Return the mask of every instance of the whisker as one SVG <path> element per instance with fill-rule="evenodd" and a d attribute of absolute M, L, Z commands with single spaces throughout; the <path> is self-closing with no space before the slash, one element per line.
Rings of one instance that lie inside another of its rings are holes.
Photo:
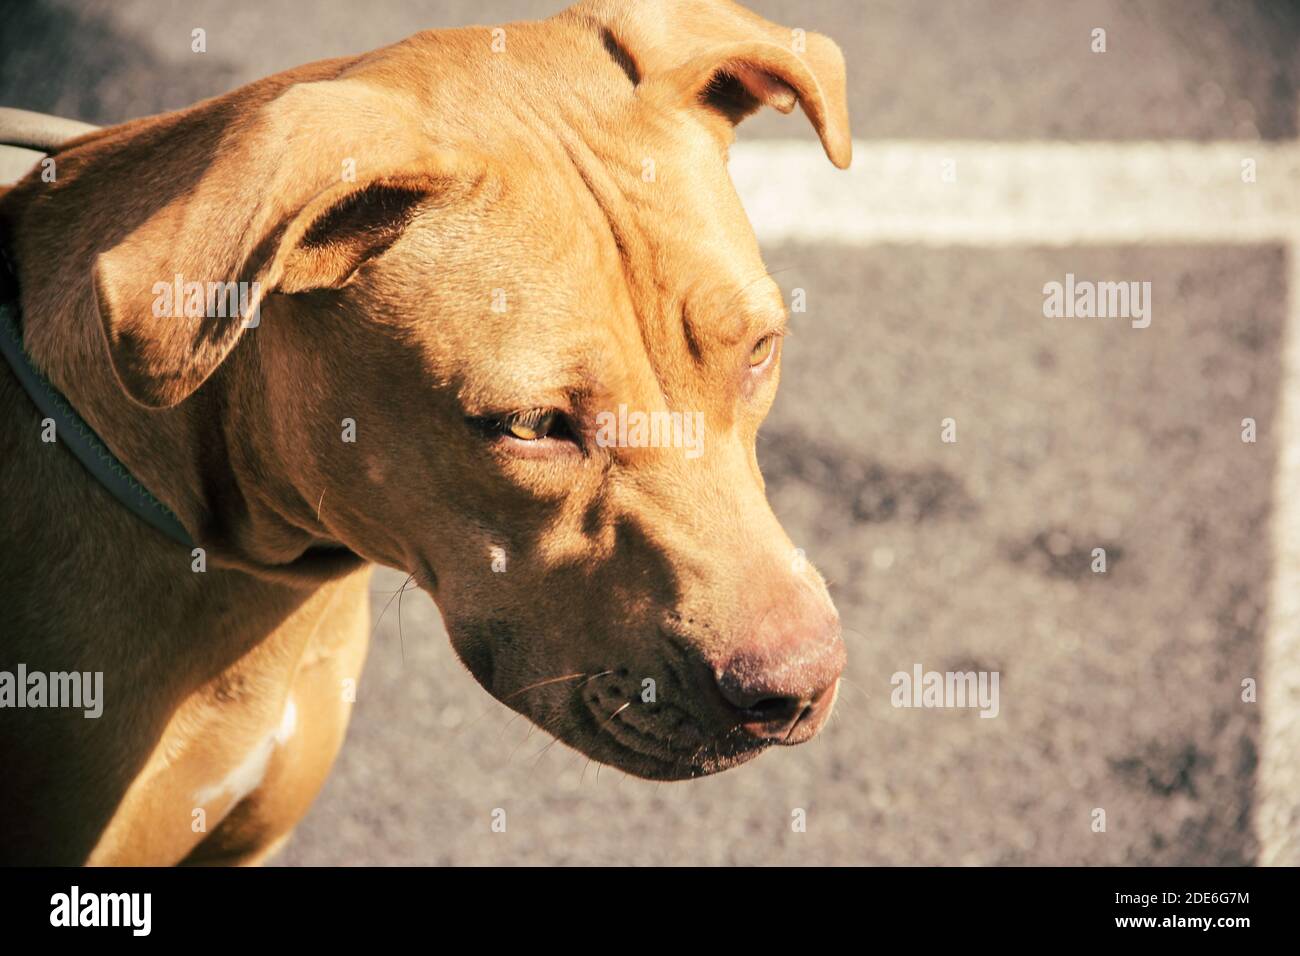
<path fill-rule="evenodd" d="M 572 689 L 570 697 L 557 707 L 558 713 L 554 716 L 560 716 L 563 712 L 563 706 L 568 704 L 572 695 L 577 693 L 591 681 L 614 673 L 613 669 L 608 669 L 592 675 Z M 553 739 L 538 752 L 534 760 L 534 768 L 540 765 L 542 758 L 556 743 L 560 742 L 560 738 L 552 733 L 547 725 L 552 721 L 549 715 L 546 720 L 542 722 L 542 728 L 552 735 Z M 629 707 L 630 703 L 623 706 Z M 569 675 L 570 679 L 574 675 Z"/>
<path fill-rule="evenodd" d="M 377 595 L 387 595 L 396 596 L 402 590 L 410 589 L 413 582 L 414 574 L 409 574 L 400 587 L 392 590 L 370 588 L 370 593 L 372 596 Z"/>
<path fill-rule="evenodd" d="M 403 664 L 405 664 L 404 639 L 401 614 L 402 598 L 406 592 L 407 588 L 404 582 L 403 587 L 398 591 L 397 600 L 397 611 L 399 630 L 399 643 L 401 650 Z M 414 576 L 408 576 L 408 582 Z"/>
<path fill-rule="evenodd" d="M 600 726 L 599 730 L 604 730 L 615 718 L 629 707 L 631 706 L 631 701 L 626 702 L 605 720 Z"/>
<path fill-rule="evenodd" d="M 862 695 L 866 700 L 870 701 L 871 699 L 870 695 L 866 691 L 866 690 L 846 677 L 841 676 L 839 681 L 844 685 L 852 688 Z"/>
<path fill-rule="evenodd" d="M 506 766 L 510 766 L 510 764 L 515 758 L 515 754 L 519 752 L 519 748 L 530 741 L 537 730 L 537 723 L 528 723 L 528 730 L 518 743 L 513 746 L 510 751 L 510 756 L 506 757 Z M 552 720 L 548 716 L 543 723 L 548 723 Z"/>
<path fill-rule="evenodd" d="M 499 732 L 498 737 L 499 740 L 504 737 L 506 732 L 516 720 L 523 716 L 521 712 L 515 712 L 510 717 L 502 726 Z"/>
<path fill-rule="evenodd" d="M 539 681 L 513 692 L 501 700 L 502 704 L 528 691 L 553 684 L 585 677 L 589 680 L 601 675 L 589 675 L 585 672 L 580 672 Z M 503 737 L 506 731 L 515 720 L 523 715 L 517 710 L 512 717 L 504 724 L 498 736 Z M 516 745 L 516 749 L 529 738 L 536 725 L 533 725 L 528 734 Z M 585 682 L 578 687 L 585 686 Z"/>
<path fill-rule="evenodd" d="M 530 690 L 556 683 L 576 679 L 582 677 L 592 677 L 600 675 L 589 675 L 585 672 L 581 672 L 543 680 L 527 686 L 516 691 L 502 699 L 503 702 L 511 699 Z"/>
<path fill-rule="evenodd" d="M 562 702 L 554 707 L 549 715 L 541 724 L 543 730 L 552 734 L 552 740 L 538 752 L 533 765 L 536 769 L 543 757 L 556 743 L 560 742 L 560 738 L 551 731 L 549 726 L 553 718 L 564 716 L 564 709 L 568 705 L 573 694 L 577 693 L 578 688 L 574 688 L 569 698 L 565 698 Z"/>
<path fill-rule="evenodd" d="M 470 728 L 474 726 L 490 714 L 497 712 L 497 706 L 489 706 L 476 717 L 457 728 L 453 733 L 458 736 L 464 733 Z"/>
<path fill-rule="evenodd" d="M 512 693 L 498 703 L 503 703 L 527 691 L 551 684 L 584 677 L 588 678 L 583 683 L 574 688 L 575 692 L 592 680 L 612 674 L 614 670 L 606 670 L 598 673 L 589 675 L 582 673 L 566 675 L 541 681 Z M 458 736 L 479 723 L 490 714 L 497 712 L 497 706 L 490 705 L 476 717 L 456 729 L 454 733 Z M 538 727 L 536 723 L 530 721 L 529 733 L 515 746 L 510 757 L 528 740 Z M 516 710 L 501 729 L 502 737 L 512 722 L 522 715 Z M 542 722 L 543 725 L 548 724 L 552 718 L 549 714 Z"/>
<path fill-rule="evenodd" d="M 553 736 L 551 741 L 538 753 L 534 762 L 534 769 L 539 765 L 542 758 L 559 740 L 558 736 Z"/>
<path fill-rule="evenodd" d="M 514 757 L 522 746 L 530 739 L 533 732 L 537 729 L 535 724 L 531 724 L 529 728 L 528 732 L 515 744 L 507 758 L 506 765 L 508 766 L 512 762 Z"/>
<path fill-rule="evenodd" d="M 394 599 L 399 598 L 413 581 L 414 574 L 409 574 L 403 584 L 403 585 L 392 593 L 376 621 L 371 634 L 372 640 L 375 636 L 387 611 L 392 604 Z"/>

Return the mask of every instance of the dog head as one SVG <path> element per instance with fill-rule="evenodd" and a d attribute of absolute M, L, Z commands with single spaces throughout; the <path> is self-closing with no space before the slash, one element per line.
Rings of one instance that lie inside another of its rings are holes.
<path fill-rule="evenodd" d="M 843 61 L 830 39 L 776 26 L 725 0 L 586 2 L 544 23 L 425 33 L 361 59 L 320 65 L 217 101 L 219 141 L 197 145 L 180 120 L 155 130 L 156 149 L 183 149 L 199 169 L 97 259 L 94 283 L 116 376 L 131 398 L 153 408 L 182 408 L 196 390 L 226 389 L 243 500 L 274 526 L 270 538 L 288 554 L 327 541 L 411 573 L 439 604 L 458 655 L 490 693 L 580 751 L 644 777 L 679 778 L 726 769 L 771 745 L 804 742 L 827 720 L 845 657 L 837 616 L 822 582 L 769 510 L 755 452 L 756 434 L 777 389 L 786 312 L 726 171 L 733 125 L 764 104 L 787 112 L 800 103 L 836 166 L 849 165 Z M 194 321 L 158 316 L 158 282 L 247 282 L 244 315 Z"/>

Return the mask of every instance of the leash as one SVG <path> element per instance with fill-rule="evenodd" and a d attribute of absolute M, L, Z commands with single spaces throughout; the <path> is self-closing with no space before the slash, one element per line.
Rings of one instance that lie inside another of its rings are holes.
<path fill-rule="evenodd" d="M 95 131 L 98 127 L 87 123 L 10 107 L 0 107 L 0 145 L 9 146 L 49 153 L 73 138 Z"/>
<path fill-rule="evenodd" d="M 65 447 L 85 466 L 92 476 L 128 509 L 154 528 L 188 549 L 194 548 L 193 541 L 174 514 L 145 488 L 116 457 L 77 413 L 66 399 L 33 364 L 23 344 L 17 293 L 17 279 L 2 245 L 0 245 L 0 349 L 15 375 L 42 415 L 54 421 L 57 442 Z"/>

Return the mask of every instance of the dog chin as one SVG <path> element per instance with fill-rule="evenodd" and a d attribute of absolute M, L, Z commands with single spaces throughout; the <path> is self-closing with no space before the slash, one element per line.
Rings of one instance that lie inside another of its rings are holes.
<path fill-rule="evenodd" d="M 589 714 L 584 713 L 569 725 L 555 732 L 563 743 L 596 761 L 642 779 L 658 781 L 678 781 L 694 779 L 719 773 L 739 766 L 755 758 L 770 746 L 768 742 L 727 739 L 708 742 L 688 752 L 674 752 L 667 747 L 643 736 L 631 741 L 621 739 L 608 728 L 597 728 Z"/>
<path fill-rule="evenodd" d="M 719 773 L 739 766 L 753 759 L 765 750 L 767 746 L 756 746 L 737 752 L 711 755 L 706 758 L 688 761 L 666 761 L 640 754 L 633 753 L 616 760 L 602 760 L 618 769 L 646 780 L 663 781 L 678 781 L 695 779 Z"/>

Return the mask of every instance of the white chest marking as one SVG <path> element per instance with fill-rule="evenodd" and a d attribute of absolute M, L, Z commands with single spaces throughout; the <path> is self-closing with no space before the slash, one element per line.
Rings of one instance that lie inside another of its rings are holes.
<path fill-rule="evenodd" d="M 257 789 L 265 776 L 274 748 L 287 742 L 296 730 L 297 718 L 296 706 L 291 696 L 286 703 L 279 726 L 249 751 L 242 761 L 237 765 L 221 780 L 196 791 L 193 798 L 196 804 L 202 806 L 214 800 L 225 797 L 232 806 Z"/>
<path fill-rule="evenodd" d="M 293 698 L 289 697 L 285 706 L 280 724 L 274 735 L 275 742 L 280 745 L 286 743 L 296 730 L 297 717 L 296 706 Z"/>

